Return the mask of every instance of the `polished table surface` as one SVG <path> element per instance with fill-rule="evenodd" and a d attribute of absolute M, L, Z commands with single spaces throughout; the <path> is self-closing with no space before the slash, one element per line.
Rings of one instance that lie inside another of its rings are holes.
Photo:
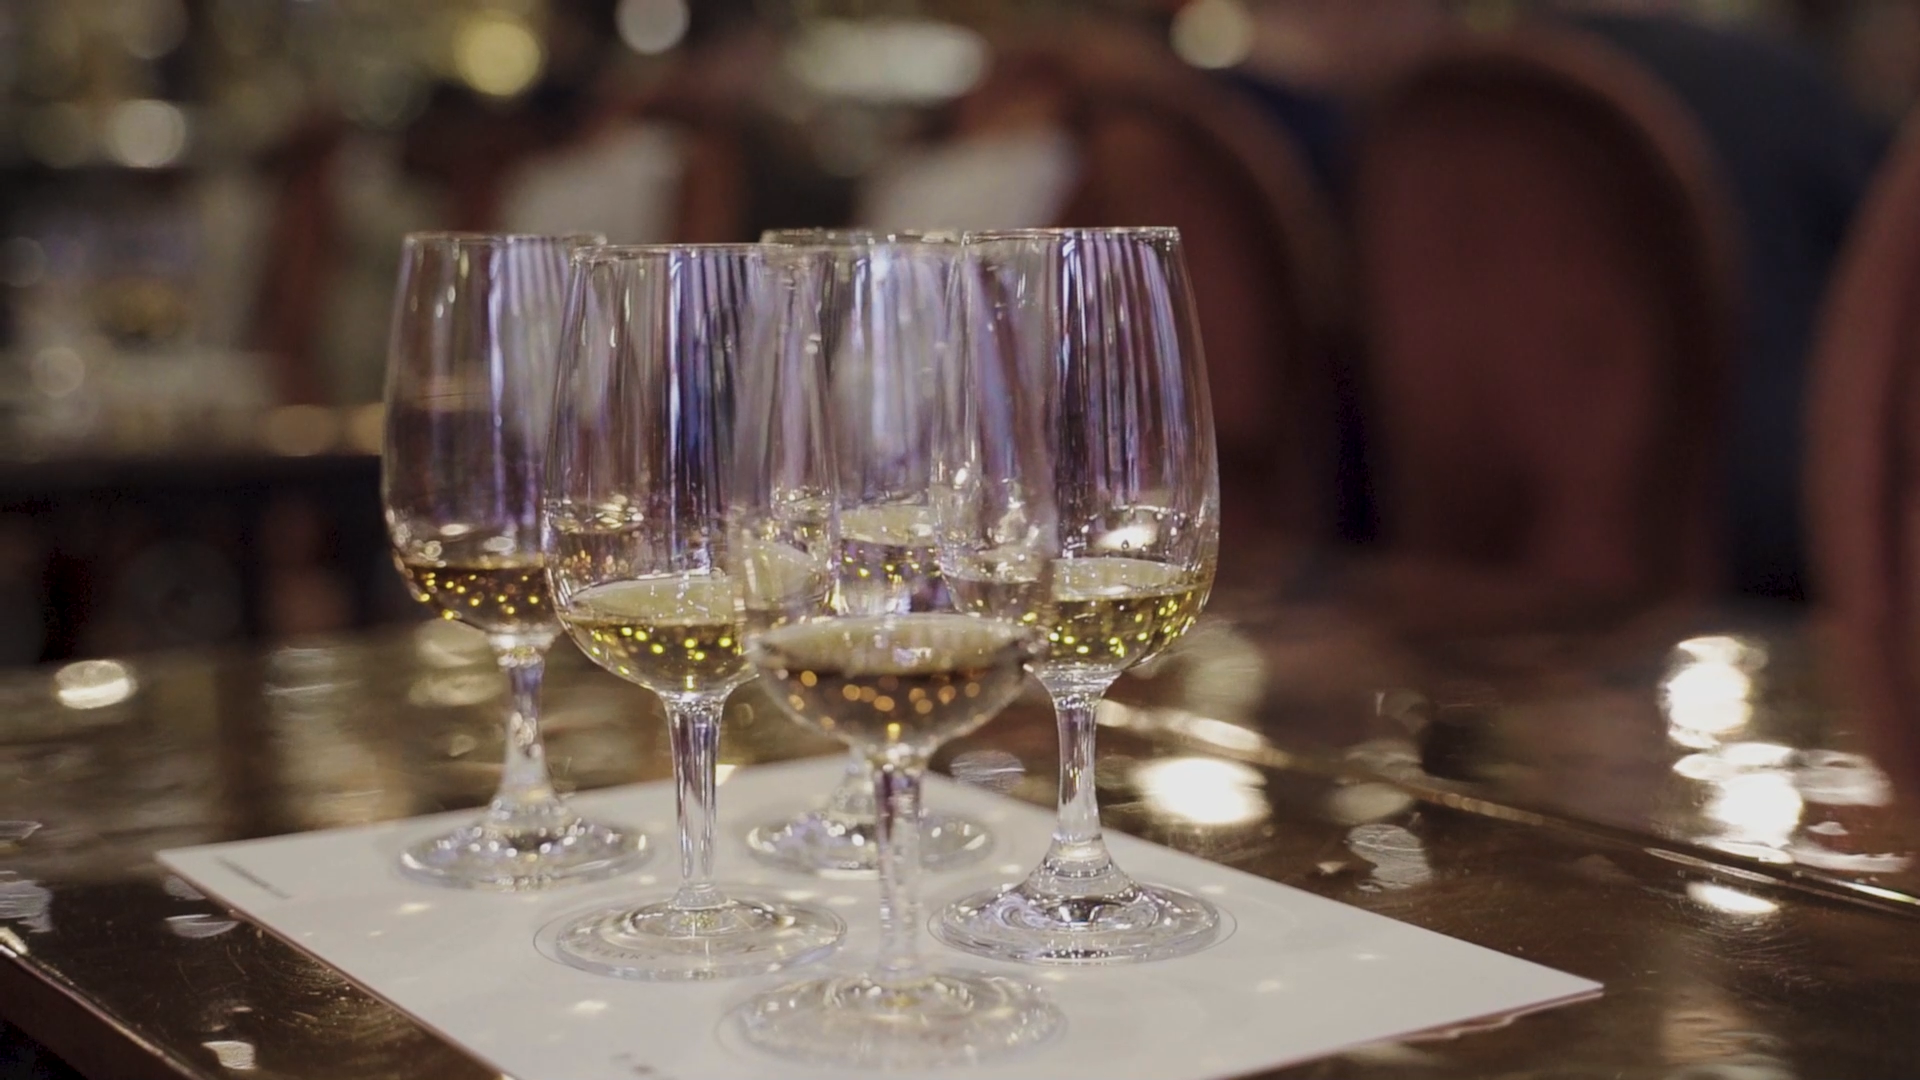
<path fill-rule="evenodd" d="M 1858 720 L 1802 621 L 1769 610 L 1668 613 L 1604 635 L 1533 634 L 1413 644 L 1339 608 L 1224 589 L 1201 625 L 1172 653 L 1118 684 L 1104 713 L 1098 779 L 1108 825 L 1359 907 L 1605 983 L 1598 1000 L 1362 1049 L 1273 1074 L 1288 1077 L 1574 1077 L 1764 1080 L 1920 1076 L 1920 879 L 1909 856 L 1920 836 L 1905 796 L 1862 750 Z M 495 1072 L 341 976 L 168 876 L 152 853 L 172 847 L 369 822 L 482 803 L 495 780 L 503 683 L 476 637 L 444 623 L 344 639 L 89 662 L 0 676 L 0 1015 L 96 1077 L 496 1078 Z M 562 786 L 582 789 L 666 776 L 665 728 L 652 697 L 601 674 L 562 644 L 546 687 L 549 750 Z M 939 767 L 1043 804 L 1052 801 L 1056 753 L 1045 703 L 1033 695 L 940 757 Z M 781 720 L 747 688 L 736 694 L 726 722 L 722 761 L 745 764 L 830 752 L 833 747 Z"/>

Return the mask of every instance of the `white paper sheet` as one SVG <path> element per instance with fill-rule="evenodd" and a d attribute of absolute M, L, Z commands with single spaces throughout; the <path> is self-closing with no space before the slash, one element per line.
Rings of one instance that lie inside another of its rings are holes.
<path fill-rule="evenodd" d="M 467 814 L 162 852 L 161 862 L 518 1080 L 753 1080 L 841 1074 L 763 1058 L 723 1034 L 725 1011 L 752 993 L 817 969 L 799 968 L 773 977 L 694 984 L 647 984 L 601 977 L 561 965 L 535 950 L 536 931 L 563 914 L 670 890 L 676 878 L 671 787 L 657 783 L 592 792 L 576 800 L 583 813 L 645 828 L 656 852 L 646 867 L 619 879 L 536 894 L 467 893 L 410 882 L 393 869 L 397 854 L 408 842 L 447 829 Z M 1021 974 L 1049 990 L 1068 1021 L 1065 1035 L 1021 1058 L 982 1067 L 926 1075 L 1000 1080 L 1043 1076 L 1060 1080 L 1215 1080 L 1252 1073 L 1427 1029 L 1572 1001 L 1598 992 L 1600 985 L 1138 840 L 1110 834 L 1115 858 L 1138 878 L 1179 885 L 1209 898 L 1233 917 L 1232 935 L 1200 953 L 1165 962 L 1105 968 L 1040 968 L 997 965 L 958 954 L 923 936 L 929 958 Z M 739 837 L 746 827 L 829 790 L 842 769 L 839 759 L 741 769 L 721 789 L 720 877 L 825 904 L 847 921 L 849 935 L 829 965 L 858 965 L 874 948 L 876 887 L 871 881 L 826 881 L 767 869 L 751 859 Z M 935 778 L 927 787 L 930 805 L 984 819 L 998 837 L 994 850 L 976 867 L 922 877 L 928 908 L 977 887 L 1017 879 L 1043 853 L 1051 824 L 1047 812 L 1005 797 Z"/>

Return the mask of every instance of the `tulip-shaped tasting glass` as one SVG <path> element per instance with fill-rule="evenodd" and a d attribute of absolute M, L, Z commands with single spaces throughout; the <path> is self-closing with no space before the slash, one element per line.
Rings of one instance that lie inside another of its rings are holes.
<path fill-rule="evenodd" d="M 929 492 L 934 466 L 935 439 L 955 330 L 953 275 L 961 251 L 957 234 L 879 233 L 853 230 L 771 230 L 761 237 L 765 244 L 816 251 L 827 273 L 820 309 L 784 328 L 786 335 L 810 339 L 822 357 L 838 491 L 837 609 L 850 615 L 952 610 L 950 598 L 936 562 Z M 746 834 L 749 847 L 760 859 L 782 868 L 827 876 L 867 876 L 876 870 L 875 809 L 867 762 L 855 751 L 841 780 L 820 805 L 757 824 Z M 928 870 L 950 870 L 983 859 L 993 842 L 983 823 L 922 806 L 920 856 Z"/>
<path fill-rule="evenodd" d="M 718 884 L 714 878 L 716 769 L 722 709 L 729 693 L 754 675 L 745 653 L 748 634 L 826 612 L 831 586 L 830 479 L 809 356 L 790 357 L 767 345 L 779 304 L 815 305 L 814 277 L 803 262 L 768 263 L 768 249 L 753 245 L 595 248 L 578 256 L 561 363 L 546 512 L 548 563 L 559 619 L 582 650 L 605 670 L 659 694 L 670 722 L 682 882 L 674 894 L 562 921 L 541 934 L 541 947 L 567 964 L 634 980 L 690 980 L 768 972 L 824 955 L 837 944 L 845 927 L 830 911 Z M 735 436 L 762 441 L 742 455 Z"/>
<path fill-rule="evenodd" d="M 453 887 L 520 890 L 601 878 L 638 866 L 648 854 L 639 833 L 581 819 L 556 795 L 546 767 L 538 709 L 546 652 L 559 632 L 544 569 L 538 517 L 570 253 L 598 241 L 597 237 L 420 232 L 404 240 L 391 329 L 382 474 L 386 518 L 397 562 L 414 595 L 446 617 L 485 632 L 510 686 L 504 769 L 496 792 L 480 820 L 406 849 L 399 860 L 407 876 Z"/>
<path fill-rule="evenodd" d="M 967 387 L 954 395 L 957 443 L 948 457 L 941 565 L 960 609 L 1034 625 L 1047 633 L 1049 653 L 1036 672 L 1056 704 L 1061 753 L 1057 825 L 1047 855 L 1022 883 L 961 898 L 936 916 L 934 934 L 956 948 L 988 957 L 1037 963 L 1113 963 L 1173 957 L 1205 947 L 1218 937 L 1219 915 L 1212 905 L 1183 889 L 1135 881 L 1111 858 L 1101 833 L 1094 772 L 1097 705 L 1115 678 L 1164 650 L 1193 624 L 1212 586 L 1218 540 L 1219 498 L 1212 415 L 1191 290 L 1176 229 L 1030 230 L 967 236 L 963 269 Z M 1009 475 L 1000 446 L 1020 431 L 1038 431 L 1049 468 Z M 1024 403 L 1032 412 L 1012 427 L 983 404 L 1005 397 Z M 1033 514 L 1043 504 L 1051 506 L 1051 521 Z"/>
<path fill-rule="evenodd" d="M 845 616 L 784 627 L 756 636 L 748 649 L 773 698 L 794 721 L 843 740 L 869 764 L 874 791 L 881 895 L 881 945 L 873 966 L 856 974 L 832 974 L 766 991 L 736 1010 L 735 1019 L 748 1043 L 783 1058 L 842 1067 L 894 1071 L 937 1068 L 994 1059 L 1036 1046 L 1061 1030 L 1061 1015 L 1038 987 L 1008 976 L 926 963 L 921 957 L 919 800 L 927 761 L 937 747 L 986 723 L 1018 694 L 1036 650 L 1034 632 L 1015 623 L 951 613 Z"/>

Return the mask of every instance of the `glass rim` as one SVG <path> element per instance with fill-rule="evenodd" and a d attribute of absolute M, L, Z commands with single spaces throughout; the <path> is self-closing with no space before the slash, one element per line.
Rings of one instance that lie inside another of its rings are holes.
<path fill-rule="evenodd" d="M 601 243 L 579 248 L 570 255 L 575 263 L 657 260 L 680 256 L 765 254 L 769 246 L 756 243 L 735 242 L 731 243 L 646 244 L 615 244 Z"/>
<path fill-rule="evenodd" d="M 1180 240 L 1180 233 L 1177 226 L 1127 226 L 1123 227 L 1024 228 L 979 230 L 968 230 L 961 235 L 964 244 L 1043 240 L 1107 238 L 1130 239 L 1134 238 Z"/>
<path fill-rule="evenodd" d="M 834 249 L 892 245 L 903 246 L 917 245 L 936 246 L 956 245 L 962 242 L 965 233 L 961 230 L 941 229 L 907 229 L 899 230 L 822 228 L 763 229 L 760 241 L 763 245 L 775 247 L 809 247 Z"/>
<path fill-rule="evenodd" d="M 776 639 L 821 627 L 864 625 L 946 623 L 956 618 L 963 618 L 973 622 L 995 625 L 1009 632 L 1007 641 L 985 654 L 994 661 L 1017 656 L 1023 664 L 1037 661 L 1043 654 L 1041 635 L 1034 628 L 1006 619 L 973 617 L 950 611 L 934 611 L 867 615 L 828 615 L 787 624 L 755 634 L 748 641 L 746 647 L 750 660 L 758 666 L 769 661 L 779 663 L 789 658 Z"/>
<path fill-rule="evenodd" d="M 580 247 L 603 246 L 606 242 L 604 234 L 584 231 L 552 234 L 530 233 L 512 233 L 454 230 L 424 230 L 406 233 L 403 239 L 406 245 L 443 245 L 455 247 L 484 247 L 542 243 L 559 244 L 573 244 Z"/>
<path fill-rule="evenodd" d="M 889 240 L 866 242 L 813 243 L 809 242 L 781 243 L 765 243 L 761 245 L 770 263 L 782 266 L 815 261 L 832 265 L 842 265 L 859 261 L 940 262 L 958 261 L 964 250 L 963 245 L 956 239 L 951 241 L 931 242 Z"/>

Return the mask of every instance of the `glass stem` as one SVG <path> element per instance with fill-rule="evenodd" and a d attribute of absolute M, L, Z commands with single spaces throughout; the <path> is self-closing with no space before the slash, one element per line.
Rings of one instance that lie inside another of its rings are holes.
<path fill-rule="evenodd" d="M 850 827 L 868 824 L 874 820 L 876 813 L 871 768 L 864 756 L 855 750 L 852 755 L 845 773 L 828 797 L 824 813 L 828 819 Z"/>
<path fill-rule="evenodd" d="M 1102 838 L 1095 776 L 1096 710 L 1110 680 L 1097 686 L 1047 687 L 1056 707 L 1060 744 L 1060 772 L 1056 828 L 1046 858 L 1027 880 L 1028 891 L 1053 896 L 1108 896 L 1130 889 L 1132 883 L 1113 863 Z"/>
<path fill-rule="evenodd" d="M 511 700 L 506 722 L 505 752 L 502 779 L 489 807 L 494 818 L 509 821 L 535 815 L 549 815 L 561 812 L 561 805 L 552 785 L 546 761 L 540 724 L 539 704 L 547 645 L 521 642 L 495 643 L 496 660 L 509 681 Z"/>
<path fill-rule="evenodd" d="M 916 981 L 924 975 L 918 948 L 918 936 L 921 919 L 918 884 L 921 865 L 919 817 L 924 761 L 876 760 L 872 766 L 872 786 L 876 808 L 875 831 L 880 889 L 881 938 L 878 965 L 878 983 L 896 985 Z"/>
<path fill-rule="evenodd" d="M 689 695 L 663 697 L 669 721 L 681 863 L 681 884 L 670 905 L 680 911 L 704 911 L 724 906 L 726 899 L 713 882 L 715 828 L 716 772 L 721 720 L 725 696 Z"/>

